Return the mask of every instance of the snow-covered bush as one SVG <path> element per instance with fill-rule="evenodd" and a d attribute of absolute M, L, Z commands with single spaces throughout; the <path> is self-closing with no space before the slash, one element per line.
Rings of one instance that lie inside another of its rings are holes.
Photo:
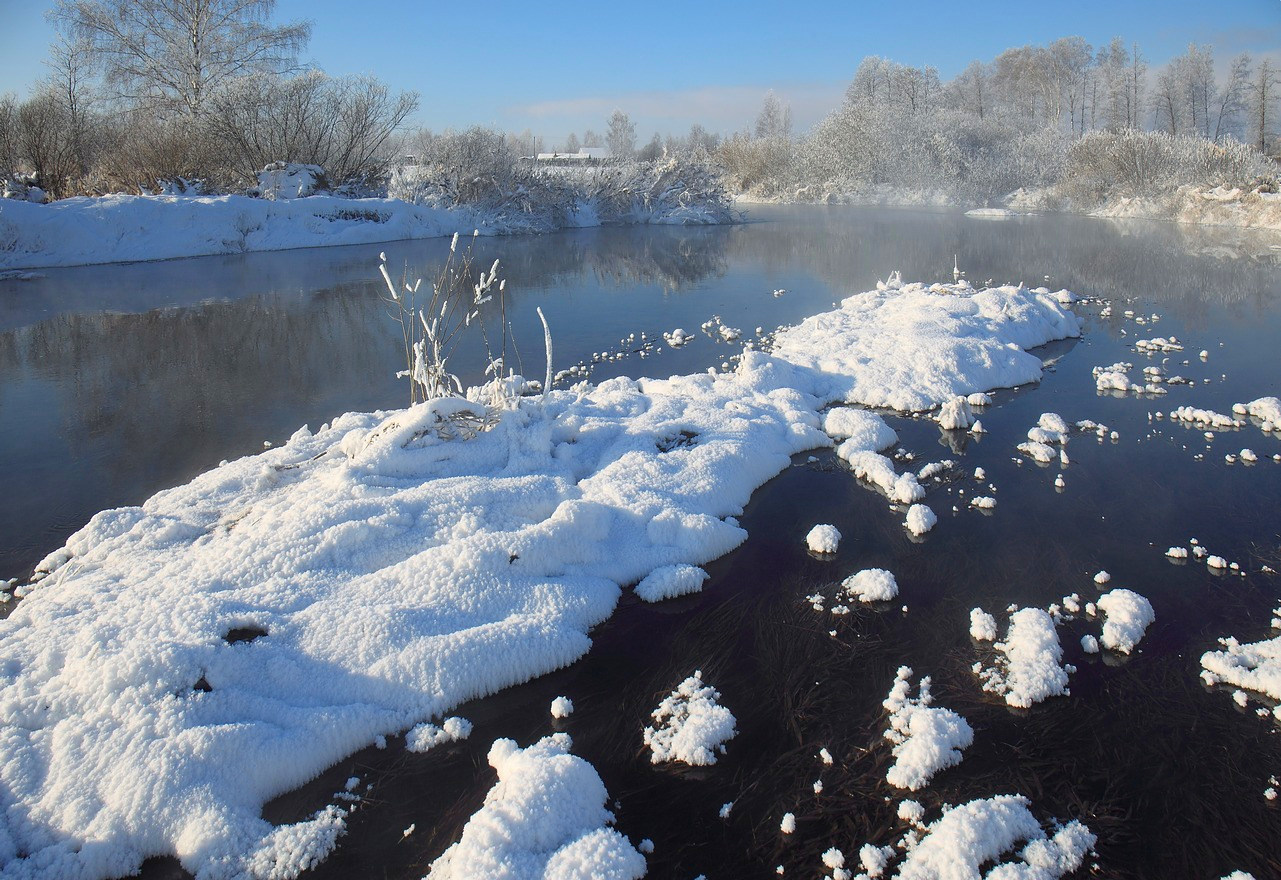
<path fill-rule="evenodd" d="M 273 200 L 287 200 L 306 197 L 328 188 L 325 170 L 316 165 L 276 161 L 268 164 L 257 174 L 258 183 L 256 194 L 261 197 Z"/>

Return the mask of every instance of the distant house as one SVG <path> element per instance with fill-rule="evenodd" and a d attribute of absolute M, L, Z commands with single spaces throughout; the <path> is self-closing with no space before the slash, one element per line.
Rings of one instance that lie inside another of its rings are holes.
<path fill-rule="evenodd" d="M 577 164 L 592 164 L 611 159 L 612 155 L 608 147 L 584 147 L 574 153 L 562 152 L 538 153 L 536 158 L 539 163 L 560 164 L 568 165 Z"/>

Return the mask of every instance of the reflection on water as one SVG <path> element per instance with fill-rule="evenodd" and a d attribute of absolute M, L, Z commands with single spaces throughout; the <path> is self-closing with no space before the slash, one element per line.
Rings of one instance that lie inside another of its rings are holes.
<path fill-rule="evenodd" d="M 535 306 L 543 306 L 555 331 L 558 369 L 619 345 L 627 334 L 696 328 L 714 314 L 745 331 L 797 321 L 899 269 L 907 279 L 950 279 L 954 254 L 971 280 L 1021 280 L 1124 301 L 1105 319 L 1087 305 L 1085 338 L 1040 352 L 1051 365 L 1041 385 L 996 394 L 981 438 L 943 436 L 929 420 L 893 418 L 903 446 L 921 463 L 954 457 L 959 476 L 928 491 L 941 523 L 921 542 L 910 540 L 897 513 L 826 453 L 789 469 L 756 493 L 742 519 L 750 540 L 712 566 L 704 593 L 648 607 L 627 596 L 580 664 L 459 709 L 477 725 L 471 740 L 418 756 L 393 748 L 359 753 L 265 809 L 273 822 L 307 817 L 353 774 L 375 783 L 375 798 L 352 817 L 350 836 L 314 875 L 416 877 L 456 836 L 494 779 L 483 757 L 495 736 L 528 741 L 562 728 L 605 778 L 625 834 L 655 839 L 651 876 L 762 876 L 779 864 L 809 877 L 830 845 L 852 854 L 864 841 L 890 842 L 898 794 L 886 788 L 882 701 L 900 663 L 933 677 L 936 701 L 967 716 L 977 735 L 964 760 L 915 796 L 928 807 L 1016 790 L 1031 797 L 1040 816 L 1082 817 L 1096 832 L 1105 877 L 1218 877 L 1238 868 L 1281 877 L 1281 824 L 1261 793 L 1281 763 L 1274 727 L 1197 682 L 1197 658 L 1220 636 L 1265 637 L 1281 584 L 1257 569 L 1278 554 L 1281 466 L 1267 460 L 1281 445 L 1250 428 L 1205 441 L 1199 431 L 1148 420 L 1148 412 L 1188 403 L 1225 412 L 1236 401 L 1281 392 L 1281 276 L 1267 240 L 1234 233 L 1056 216 L 989 223 L 945 213 L 806 207 L 751 209 L 750 223 L 725 229 L 609 229 L 476 242 L 478 264 L 500 258 L 507 269 L 510 318 L 531 374 L 543 371 Z M 394 327 L 381 300 L 376 255 L 430 278 L 448 246 L 437 241 L 55 271 L 31 282 L 0 281 L 0 466 L 8 496 L 0 514 L 0 578 L 21 575 L 98 509 L 128 503 L 343 411 L 403 405 Z M 968 609 L 1054 603 L 1073 591 L 1092 600 L 1099 568 L 1151 599 L 1158 618 L 1136 654 L 1121 664 L 1082 654 L 1078 639 L 1099 625 L 1080 619 L 1061 628 L 1066 661 L 1078 665 L 1071 693 L 1015 715 L 981 694 L 969 669 Z M 640 731 L 658 698 L 699 667 L 740 721 L 723 763 L 696 773 L 653 769 L 640 751 Z M 1155 402 L 1095 395 L 1091 367 L 1120 360 L 1148 364 L 1128 343 L 1155 334 L 1186 339 L 1189 351 L 1168 355 L 1167 371 L 1198 380 Z M 1118 443 L 1075 438 L 1061 494 L 1052 486 L 1059 469 L 1015 462 L 1014 447 L 1045 410 L 1103 422 L 1120 432 Z M 894 570 L 904 605 L 817 616 L 801 598 L 866 566 Z M 732 350 L 699 335 L 686 348 L 602 364 L 592 376 L 687 373 L 719 364 Z M 1213 578 L 1202 565 L 1169 565 L 1163 549 L 1192 538 L 1254 570 L 1249 577 Z M 834 522 L 845 537 L 834 561 L 809 558 L 802 537 L 815 522 Z M 985 468 L 999 504 L 989 517 L 968 509 L 974 467 Z M 1249 445 L 1261 454 L 1256 467 L 1226 466 L 1222 456 Z M 576 702 L 571 718 L 553 722 L 547 704 L 562 693 Z M 783 811 L 798 815 L 799 832 L 785 840 L 776 830 Z M 144 876 L 182 876 L 172 862 L 155 860 Z M 475 376 L 479 352 L 460 352 L 459 370 Z M 1124 308 L 1162 318 L 1145 327 L 1123 317 Z M 813 756 L 826 745 L 838 763 L 824 770 Z M 728 823 L 715 816 L 729 800 L 737 803 Z"/>

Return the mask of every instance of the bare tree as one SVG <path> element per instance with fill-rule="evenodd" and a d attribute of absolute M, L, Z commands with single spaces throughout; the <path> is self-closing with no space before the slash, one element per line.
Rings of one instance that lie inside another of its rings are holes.
<path fill-rule="evenodd" d="M 607 144 L 612 154 L 618 158 L 630 158 L 634 152 L 635 146 L 635 127 L 626 113 L 620 110 L 616 109 L 608 120 Z"/>
<path fill-rule="evenodd" d="M 1219 91 L 1215 109 L 1215 121 L 1213 139 L 1217 142 L 1229 135 L 1236 126 L 1239 115 L 1245 110 L 1249 88 L 1251 71 L 1251 58 L 1244 52 L 1233 60 L 1227 84 Z"/>
<path fill-rule="evenodd" d="M 1250 88 L 1251 141 L 1263 153 L 1268 154 L 1268 142 L 1271 135 L 1269 125 L 1274 125 L 1272 111 L 1278 89 L 1281 85 L 1281 77 L 1273 67 L 1270 60 L 1265 58 L 1259 64 Z"/>
<path fill-rule="evenodd" d="M 71 128 L 67 109 L 59 94 L 46 86 L 17 108 L 17 146 L 19 155 L 36 174 L 39 184 L 55 198 L 67 195 L 71 187 L 71 181 L 82 173 L 69 132 Z"/>
<path fill-rule="evenodd" d="M 580 148 L 578 137 L 575 133 L 571 132 L 566 140 L 564 150 L 568 153 L 577 153 Z"/>
<path fill-rule="evenodd" d="M 756 119 L 755 126 L 755 134 L 757 138 L 777 138 L 784 139 L 790 136 L 791 124 L 791 113 L 790 106 L 783 105 L 774 92 L 770 89 L 766 94 L 763 100 L 762 108 Z"/>
<path fill-rule="evenodd" d="M 282 71 L 289 68 L 309 38 L 311 26 L 306 21 L 277 26 L 268 23 L 276 0 L 59 0 L 50 16 L 71 36 L 91 44 L 108 86 L 129 103 L 150 105 L 187 116 L 199 116 L 213 94 L 232 79 L 250 74 Z"/>
<path fill-rule="evenodd" d="M 0 95 L 0 177 L 8 177 L 18 170 L 19 159 L 18 130 L 18 103 L 16 97 L 11 93 Z"/>
<path fill-rule="evenodd" d="M 583 135 L 582 146 L 586 148 L 598 148 L 604 146 L 602 139 L 597 133 L 590 129 L 586 129 Z"/>
<path fill-rule="evenodd" d="M 1177 65 L 1172 62 L 1161 73 L 1158 78 L 1152 100 L 1154 112 L 1154 121 L 1157 128 L 1165 130 L 1172 136 L 1177 136 L 1180 131 L 1180 120 L 1182 112 L 1182 92 Z"/>

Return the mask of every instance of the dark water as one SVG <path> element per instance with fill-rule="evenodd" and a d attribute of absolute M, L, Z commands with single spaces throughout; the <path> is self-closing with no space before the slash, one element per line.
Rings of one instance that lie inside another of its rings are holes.
<path fill-rule="evenodd" d="M 484 756 L 494 737 L 531 741 L 562 728 L 607 783 L 622 832 L 655 841 L 651 877 L 732 877 L 821 875 L 820 852 L 896 840 L 898 793 L 885 783 L 884 698 L 901 663 L 933 678 L 936 702 L 963 713 L 977 734 L 963 761 L 914 795 L 934 816 L 939 805 L 1014 791 L 1029 796 L 1039 817 L 1082 818 L 1100 837 L 1095 877 L 1218 878 L 1234 868 L 1281 877 L 1281 812 L 1261 794 L 1281 765 L 1276 725 L 1199 684 L 1198 657 L 1224 635 L 1265 638 L 1281 582 L 1259 567 L 1281 568 L 1281 442 L 1251 427 L 1205 442 L 1200 432 L 1147 417 L 1185 403 L 1217 410 L 1281 389 L 1281 241 L 1237 234 L 1061 217 L 994 222 L 926 212 L 783 208 L 752 210 L 752 223 L 724 230 L 616 229 L 478 242 L 478 262 L 501 258 L 508 271 L 511 319 L 529 375 L 542 373 L 541 335 L 532 310 L 540 304 L 554 327 L 558 368 L 612 349 L 627 335 L 697 327 L 714 314 L 746 332 L 798 320 L 900 268 L 905 279 L 950 279 L 954 253 L 972 280 L 1043 282 L 1114 301 L 1112 318 L 1085 304 L 1086 335 L 1040 352 L 1052 364 L 1040 385 L 994 395 L 983 438 L 944 437 L 930 421 L 890 417 L 914 466 L 949 457 L 958 467 L 926 496 L 941 522 L 922 542 L 912 542 L 883 498 L 857 483 L 827 452 L 805 457 L 758 491 L 741 520 L 751 538 L 712 566 L 702 594 L 651 606 L 627 597 L 575 666 L 458 709 L 477 726 L 469 741 L 418 755 L 392 748 L 358 753 L 265 809 L 271 821 L 294 821 L 323 806 L 353 773 L 375 785 L 338 850 L 313 874 L 325 877 L 418 877 L 453 839 L 494 781 Z M 0 451 L 7 504 L 0 508 L 0 578 L 22 575 L 98 509 L 139 502 L 157 490 L 343 411 L 404 405 L 393 326 L 379 297 L 375 246 L 47 272 L 42 280 L 0 283 Z M 1099 627 L 1082 619 L 1060 627 L 1073 693 L 1016 713 L 984 696 L 968 667 L 978 658 L 968 635 L 968 610 L 1097 598 L 1096 570 L 1150 598 L 1158 617 L 1132 658 L 1084 656 L 1078 637 Z M 717 766 L 693 771 L 651 767 L 639 734 L 661 697 L 697 667 L 721 692 L 741 731 Z M 1097 396 L 1090 368 L 1115 362 L 1158 363 L 1128 348 L 1133 339 L 1175 334 L 1187 344 L 1166 369 L 1199 381 L 1155 401 Z M 1072 439 L 1062 493 L 1052 485 L 1060 469 L 1016 462 L 1015 446 L 1045 410 L 1106 423 L 1120 440 Z M 868 566 L 893 570 L 902 594 L 890 607 L 861 608 L 843 619 L 812 611 L 802 598 Z M 732 350 L 701 336 L 684 349 L 598 365 L 592 376 L 682 373 L 718 365 Z M 1203 564 L 1171 565 L 1162 552 L 1193 537 L 1248 571 L 1247 577 L 1211 575 Z M 429 274 L 445 253 L 442 241 L 385 245 L 389 264 Z M 834 561 L 811 559 L 802 537 L 816 522 L 834 522 L 845 537 Z M 991 516 L 967 508 L 978 466 L 997 488 Z M 553 722 L 547 704 L 560 693 L 575 700 L 575 714 Z M 1226 465 L 1223 455 L 1250 446 L 1261 458 L 1256 466 Z M 146 876 L 181 876 L 173 862 L 154 860 Z M 780 836 L 778 822 L 788 810 L 798 817 L 797 834 Z M 1162 319 L 1144 327 L 1122 317 L 1125 308 Z M 837 763 L 824 769 L 814 756 L 825 745 Z M 472 351 L 459 368 L 474 375 L 480 364 Z M 716 818 L 721 804 L 734 800 L 729 821 Z"/>

